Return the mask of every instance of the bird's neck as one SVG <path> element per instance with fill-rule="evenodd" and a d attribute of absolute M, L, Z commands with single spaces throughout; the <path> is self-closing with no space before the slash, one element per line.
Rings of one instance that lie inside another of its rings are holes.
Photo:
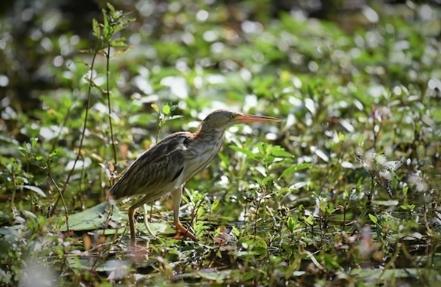
<path fill-rule="evenodd" d="M 209 127 L 203 124 L 202 124 L 199 129 L 195 134 L 195 139 L 198 139 L 203 141 L 207 140 L 208 141 L 216 141 L 221 140 L 225 132 L 225 128 L 215 128 Z"/>

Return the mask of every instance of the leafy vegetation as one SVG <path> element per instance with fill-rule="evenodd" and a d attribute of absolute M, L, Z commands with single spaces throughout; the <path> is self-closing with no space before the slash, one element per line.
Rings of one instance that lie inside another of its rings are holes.
<path fill-rule="evenodd" d="M 322 7 L 319 18 L 313 18 L 311 8 L 268 1 L 244 1 L 226 4 L 221 1 L 136 1 L 115 1 L 83 15 L 85 26 L 48 0 L 26 5 L 19 1 L 0 20 L 0 108 L 0 286 L 33 283 L 68 285 L 108 285 L 113 282 L 125 285 L 213 285 L 402 286 L 438 286 L 441 281 L 441 160 L 441 56 L 441 8 L 431 4 L 386 4 L 374 1 L 368 6 L 353 7 L 348 11 L 336 0 L 333 7 Z M 183 222 L 197 234 L 198 242 L 173 240 L 172 213 L 167 198 L 141 209 L 137 218 L 138 241 L 144 248 L 134 249 L 129 246 L 126 211 L 129 204 L 126 200 L 109 210 L 105 192 L 135 157 L 170 132 L 195 129 L 205 114 L 217 107 L 277 117 L 283 120 L 278 126 L 235 126 L 226 133 L 224 148 L 214 162 L 187 184 L 181 210 Z"/>

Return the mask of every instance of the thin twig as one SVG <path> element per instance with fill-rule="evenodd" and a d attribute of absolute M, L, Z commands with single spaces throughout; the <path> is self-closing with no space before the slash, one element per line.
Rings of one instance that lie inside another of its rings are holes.
<path fill-rule="evenodd" d="M 371 116 L 373 121 L 372 125 L 373 141 L 373 146 L 374 154 L 376 154 L 377 150 L 377 138 L 378 134 L 375 130 L 376 126 L 376 107 L 374 106 L 372 110 Z M 374 173 L 371 173 L 371 177 L 370 190 L 368 194 L 367 195 L 367 201 L 368 199 L 367 206 L 367 210 L 372 213 L 372 201 L 373 195 L 375 188 L 375 177 Z"/>
<path fill-rule="evenodd" d="M 106 57 L 106 93 L 107 97 L 108 113 L 108 117 L 110 129 L 111 139 L 113 154 L 114 163 L 114 167 L 116 167 L 117 163 L 117 156 L 115 143 L 114 138 L 112 121 L 111 116 L 111 111 L 110 90 L 109 85 L 110 65 L 110 49 L 111 47 L 110 42 L 107 46 Z"/>
<path fill-rule="evenodd" d="M 12 176 L 13 190 L 11 200 L 11 208 L 14 215 L 15 215 L 16 210 L 15 201 L 17 185 L 16 186 L 16 181 L 15 168 L 13 164 L 12 166 Z"/>
<path fill-rule="evenodd" d="M 58 193 L 61 198 L 65 213 L 66 227 L 67 231 L 69 231 L 70 230 L 69 223 L 68 211 L 66 203 L 63 194 L 62 196 L 61 190 L 55 181 L 52 175 L 50 164 L 50 161 L 47 162 L 48 173 L 48 177 L 51 181 Z"/>
<path fill-rule="evenodd" d="M 54 213 L 57 205 L 59 201 L 64 194 L 67 188 L 67 186 L 72 176 L 75 169 L 77 163 L 80 157 L 83 145 L 87 123 L 91 98 L 91 91 L 92 87 L 91 83 L 93 78 L 93 70 L 96 57 L 99 50 L 95 49 L 93 55 L 91 63 L 90 72 L 89 82 L 85 112 L 84 121 L 78 151 L 73 165 L 63 185 L 63 187 L 52 208 L 49 212 L 48 216 L 52 216 Z"/>

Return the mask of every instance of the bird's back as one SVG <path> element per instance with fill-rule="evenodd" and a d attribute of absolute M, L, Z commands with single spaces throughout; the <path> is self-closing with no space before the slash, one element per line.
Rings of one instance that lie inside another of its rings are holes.
<path fill-rule="evenodd" d="M 116 199 L 139 194 L 151 194 L 153 198 L 161 194 L 165 188 L 170 188 L 183 171 L 184 167 L 184 157 L 185 143 L 192 138 L 192 134 L 185 132 L 179 132 L 166 137 L 157 144 L 137 158 L 127 169 L 110 190 L 110 194 Z"/>

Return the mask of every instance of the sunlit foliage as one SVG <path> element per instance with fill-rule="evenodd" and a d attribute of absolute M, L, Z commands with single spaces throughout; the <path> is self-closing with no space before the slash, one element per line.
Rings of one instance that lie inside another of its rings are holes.
<path fill-rule="evenodd" d="M 80 8 L 69 1 L 16 1 L 1 14 L 0 27 L 0 285 L 28 285 L 32 283 L 105 285 L 111 282 L 148 285 L 197 284 L 280 286 L 355 286 L 417 284 L 436 287 L 441 281 L 441 195 L 441 91 L 441 8 L 431 3 L 389 4 L 373 0 L 368 7 L 363 1 L 298 1 L 297 5 L 282 1 L 125 1 L 97 1 Z M 120 203 L 111 216 L 106 217 L 106 190 L 137 156 L 165 136 L 180 129 L 194 131 L 207 112 L 218 108 L 275 116 L 283 120 L 278 126 L 236 126 L 226 132 L 224 149 L 210 166 L 187 184 L 181 209 L 184 223 L 194 231 L 200 241 L 177 241 L 172 238 L 170 205 L 165 197 L 138 214 L 138 231 L 143 250 L 130 250 L 126 227 L 126 201 Z M 149 220 L 155 237 L 148 233 L 144 221 Z M 83 134 L 85 113 L 89 112 Z"/>

